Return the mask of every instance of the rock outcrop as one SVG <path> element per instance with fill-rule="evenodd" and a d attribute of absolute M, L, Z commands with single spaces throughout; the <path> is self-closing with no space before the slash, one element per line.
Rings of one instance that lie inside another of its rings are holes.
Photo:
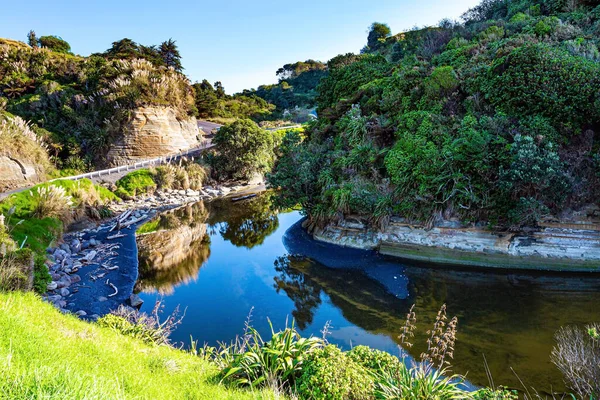
<path fill-rule="evenodd" d="M 312 237 L 321 241 L 353 248 L 377 250 L 382 254 L 413 260 L 467 266 L 520 269 L 530 269 L 568 271 L 600 271 L 600 224 L 588 221 L 544 224 L 535 231 L 525 232 L 497 232 L 483 228 L 454 226 L 446 221 L 430 228 L 409 224 L 394 218 L 383 231 L 370 230 L 366 224 L 356 221 L 344 221 L 321 228 L 314 228 Z"/>
<path fill-rule="evenodd" d="M 35 183 L 39 181 L 39 178 L 35 166 L 27 161 L 23 161 L 7 157 L 8 156 L 0 156 L 0 192 L 22 186 L 26 185 L 28 183 Z"/>
<path fill-rule="evenodd" d="M 111 167 L 129 164 L 144 160 L 176 154 L 199 145 L 202 138 L 195 116 L 184 119 L 180 119 L 173 108 L 167 107 L 148 106 L 138 108 L 132 111 L 130 119 L 122 125 L 108 152 L 104 161 L 106 165 Z"/>

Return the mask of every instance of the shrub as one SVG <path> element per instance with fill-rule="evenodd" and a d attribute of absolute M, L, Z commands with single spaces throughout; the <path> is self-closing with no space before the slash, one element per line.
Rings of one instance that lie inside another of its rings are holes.
<path fill-rule="evenodd" d="M 366 369 L 349 357 L 336 346 L 329 345 L 324 348 L 316 351 L 309 358 L 296 385 L 296 389 L 300 398 L 319 400 L 365 400 L 374 398 L 374 382 L 373 375 Z"/>
<path fill-rule="evenodd" d="M 61 38 L 56 36 L 41 36 L 38 40 L 41 47 L 46 48 L 50 50 L 62 53 L 70 53 L 71 49 L 70 44 Z"/>
<path fill-rule="evenodd" d="M 304 365 L 308 357 L 323 345 L 323 340 L 316 338 L 302 338 L 293 325 L 279 332 L 275 332 L 271 323 L 272 338 L 268 341 L 264 341 L 259 333 L 247 323 L 246 331 L 242 339 L 229 346 L 223 346 L 219 349 L 205 349 L 204 356 L 210 358 L 220 366 L 222 381 L 229 382 L 239 386 L 249 386 L 254 388 L 267 386 L 274 389 L 290 390 L 298 377 L 305 369 Z"/>
<path fill-rule="evenodd" d="M 99 325 L 110 328 L 123 334 L 129 336 L 139 339 L 149 344 L 162 345 L 170 345 L 171 342 L 169 338 L 171 334 L 177 327 L 182 322 L 183 316 L 179 317 L 179 309 L 177 306 L 172 314 L 163 321 L 161 321 L 160 314 L 163 309 L 162 300 L 157 300 L 150 315 L 122 305 L 116 310 L 111 313 L 104 316 L 97 321 Z"/>
<path fill-rule="evenodd" d="M 47 292 L 47 285 L 52 282 L 52 278 L 50 274 L 47 266 L 45 262 L 46 260 L 44 256 L 39 254 L 35 254 L 34 258 L 33 281 L 33 288 L 37 293 L 42 294 Z"/>
<path fill-rule="evenodd" d="M 221 178 L 246 179 L 251 178 L 254 173 L 265 173 L 270 171 L 273 165 L 274 157 L 274 146 L 273 137 L 271 133 L 262 129 L 252 121 L 247 119 L 243 119 L 228 125 L 221 127 L 214 137 L 213 142 L 217 146 L 218 153 L 213 160 L 213 166 L 217 175 Z"/>
<path fill-rule="evenodd" d="M 396 357 L 386 352 L 375 349 L 372 349 L 366 346 L 356 346 L 346 353 L 349 359 L 361 366 L 375 372 L 394 371 L 402 367 L 401 361 Z"/>
<path fill-rule="evenodd" d="M 437 370 L 424 363 L 422 363 L 410 368 L 403 366 L 391 374 L 387 373 L 382 374 L 376 390 L 377 398 L 388 400 L 419 399 L 425 399 L 448 400 L 468 398 L 467 394 L 461 389 L 462 377 L 455 375 L 443 376 L 450 371 L 445 368 Z"/>
<path fill-rule="evenodd" d="M 480 389 L 473 393 L 473 400 L 519 400 L 518 392 L 514 390 L 510 390 L 503 387 L 499 387 L 495 389 L 486 388 Z"/>
<path fill-rule="evenodd" d="M 545 44 L 534 44 L 520 47 L 514 50 L 507 56 L 495 60 L 484 84 L 484 89 L 490 101 L 500 109 L 514 115 L 540 115 L 550 118 L 556 126 L 567 126 L 577 130 L 583 122 L 597 120 L 599 114 L 596 103 L 600 89 L 600 68 L 597 63 L 572 55 L 565 51 L 551 47 Z"/>
<path fill-rule="evenodd" d="M 154 182 L 153 175 L 148 169 L 141 169 L 136 171 L 135 171 L 128 174 L 116 182 L 117 190 L 115 194 L 120 197 L 127 198 L 132 198 L 138 195 L 148 193 L 156 189 L 156 183 Z"/>
<path fill-rule="evenodd" d="M 552 362 L 556 365 L 563 375 L 566 385 L 583 399 L 596 399 L 600 397 L 600 340 L 598 336 L 600 325 L 594 324 L 583 329 L 578 327 L 564 327 L 559 330 L 555 337 L 557 343 L 552 351 L 551 358 Z"/>
<path fill-rule="evenodd" d="M 200 165 L 195 163 L 190 163 L 185 168 L 188 176 L 189 184 L 190 189 L 194 190 L 198 190 L 202 189 L 204 181 L 206 180 L 207 174 L 204 168 Z"/>
<path fill-rule="evenodd" d="M 168 164 L 167 165 L 156 167 L 153 174 L 154 175 L 154 179 L 159 189 L 170 189 L 173 187 L 175 179 L 175 169 L 172 165 Z"/>
<path fill-rule="evenodd" d="M 31 282 L 33 262 L 33 253 L 29 250 L 26 249 L 9 253 L 4 256 L 0 256 L 0 291 L 26 291 L 31 289 Z"/>

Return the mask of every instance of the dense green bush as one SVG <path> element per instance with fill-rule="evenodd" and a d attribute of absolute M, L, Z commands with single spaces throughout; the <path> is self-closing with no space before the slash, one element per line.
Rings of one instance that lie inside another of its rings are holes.
<path fill-rule="evenodd" d="M 296 389 L 300 398 L 319 400 L 365 400 L 374 398 L 374 381 L 371 373 L 335 346 L 330 345 L 313 353 L 303 368 L 302 373 L 296 385 Z"/>
<path fill-rule="evenodd" d="M 544 44 L 528 45 L 515 49 L 506 56 L 495 60 L 489 72 L 483 89 L 492 104 L 508 113 L 519 115 L 540 115 L 551 119 L 556 127 L 565 126 L 578 132 L 586 120 L 599 118 L 600 66 L 596 63 L 577 56 L 573 56 L 563 50 Z"/>
<path fill-rule="evenodd" d="M 358 216 L 375 227 L 383 227 L 392 215 L 427 224 L 440 219 L 456 218 L 466 222 L 513 228 L 537 224 L 542 218 L 559 216 L 563 210 L 597 202 L 600 185 L 597 174 L 595 137 L 600 123 L 600 70 L 597 37 L 599 23 L 592 4 L 583 3 L 575 10 L 554 2 L 523 0 L 512 2 L 487 0 L 465 14 L 465 24 L 442 22 L 439 27 L 410 30 L 383 40 L 377 50 L 362 55 L 348 54 L 338 56 L 328 62 L 328 75 L 320 81 L 317 99 L 319 118 L 301 137 L 287 137 L 281 147 L 281 154 L 269 179 L 272 186 L 281 188 L 279 201 L 284 205 L 301 204 L 313 223 L 325 223 Z"/>
<path fill-rule="evenodd" d="M 139 169 L 141 170 L 134 171 L 128 174 L 116 182 L 117 189 L 114 193 L 121 198 L 130 198 L 147 193 L 156 189 L 156 184 L 153 178 L 153 175 L 151 171 L 147 169 Z"/>
<path fill-rule="evenodd" d="M 61 53 L 70 53 L 71 49 L 70 44 L 61 38 L 56 36 L 41 36 L 38 40 L 40 46 L 48 49 L 54 51 Z"/>
<path fill-rule="evenodd" d="M 265 173 L 271 170 L 274 159 L 274 141 L 273 134 L 260 128 L 251 120 L 243 119 L 220 128 L 213 140 L 219 153 L 212 158 L 212 164 L 215 173 L 219 178 L 248 179 L 255 173 Z"/>

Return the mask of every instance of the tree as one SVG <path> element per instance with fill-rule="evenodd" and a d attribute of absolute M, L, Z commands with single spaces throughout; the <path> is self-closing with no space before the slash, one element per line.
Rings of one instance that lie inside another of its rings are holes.
<path fill-rule="evenodd" d="M 213 142 L 216 146 L 219 153 L 213 160 L 213 166 L 219 178 L 250 179 L 254 173 L 266 173 L 272 168 L 274 157 L 274 141 L 271 133 L 262 129 L 250 119 L 242 119 L 228 125 L 221 127 L 214 137 Z"/>
<path fill-rule="evenodd" d="M 33 48 L 37 48 L 39 47 L 38 40 L 36 34 L 33 30 L 30 30 L 27 36 L 28 36 L 28 44 Z"/>
<path fill-rule="evenodd" d="M 195 102 L 198 113 L 201 118 L 205 118 L 212 117 L 218 101 L 217 96 L 213 87 L 205 78 L 202 83 L 198 83 L 193 84 L 193 88 L 195 93 Z"/>
<path fill-rule="evenodd" d="M 173 67 L 177 71 L 182 72 L 183 68 L 181 64 L 181 56 L 177 47 L 176 43 L 177 42 L 170 38 L 170 39 L 162 43 L 159 47 L 158 52 L 163 59 L 164 63 L 167 67 Z"/>
<path fill-rule="evenodd" d="M 216 81 L 218 82 L 215 82 L 214 87 L 217 98 L 221 99 L 226 97 L 226 95 L 224 87 L 220 81 Z"/>
<path fill-rule="evenodd" d="M 130 59 L 137 58 L 139 55 L 138 44 L 132 40 L 128 38 L 121 39 L 112 43 L 112 47 L 103 54 L 109 58 L 124 59 Z"/>
<path fill-rule="evenodd" d="M 67 53 L 71 53 L 71 48 L 70 44 L 61 38 L 56 36 L 41 36 L 39 39 L 39 43 L 41 47 L 44 47 L 56 52 Z"/>
<path fill-rule="evenodd" d="M 367 41 L 367 46 L 369 51 L 373 51 L 378 49 L 387 37 L 391 36 L 391 29 L 387 24 L 375 22 L 370 26 Z"/>

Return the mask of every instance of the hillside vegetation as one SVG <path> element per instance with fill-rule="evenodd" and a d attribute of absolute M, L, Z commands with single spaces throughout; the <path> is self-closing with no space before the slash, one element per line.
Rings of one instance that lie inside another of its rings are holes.
<path fill-rule="evenodd" d="M 271 185 L 283 188 L 281 199 L 286 205 L 300 203 L 315 223 L 341 219 L 350 214 L 360 214 L 374 226 L 385 224 L 392 215 L 423 222 L 452 218 L 513 228 L 537 224 L 541 219 L 560 218 L 584 207 L 597 207 L 600 191 L 600 162 L 598 134 L 600 118 L 600 9 L 598 1 L 522 0 L 485 0 L 463 16 L 464 23 L 442 21 L 438 27 L 418 29 L 393 36 L 385 24 L 374 23 L 362 54 L 341 55 L 327 62 L 328 75 L 319 82 L 317 101 L 319 119 L 304 136 L 292 135 L 284 139 L 283 154 L 271 178 Z"/>
<path fill-rule="evenodd" d="M 119 130 L 120 124 L 128 119 L 130 110 L 140 106 L 152 105 L 173 107 L 181 118 L 196 113 L 192 88 L 186 77 L 174 69 L 142 59 L 116 59 L 95 54 L 89 57 L 79 57 L 64 51 L 57 51 L 43 47 L 30 47 L 22 43 L 4 40 L 0 44 L 0 102 L 7 110 L 33 123 L 32 129 L 49 144 L 51 153 L 60 167 L 82 169 L 91 167 L 106 151 L 113 134 Z"/>

